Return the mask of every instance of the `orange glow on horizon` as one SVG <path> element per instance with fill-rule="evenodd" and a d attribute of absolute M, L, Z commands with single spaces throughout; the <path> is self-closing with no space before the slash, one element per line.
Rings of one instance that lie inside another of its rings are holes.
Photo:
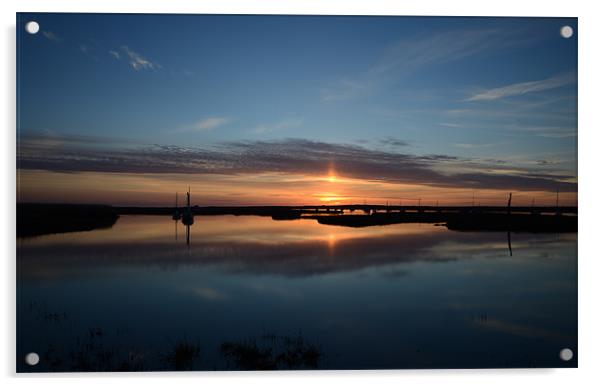
<path fill-rule="evenodd" d="M 37 170 L 18 170 L 17 178 L 18 202 L 94 203 L 122 206 L 173 206 L 176 192 L 184 193 L 190 185 L 192 192 L 192 204 L 203 206 L 286 205 L 362 204 L 397 205 L 400 201 L 405 205 L 415 205 L 420 201 L 422 206 L 449 205 L 472 205 L 473 195 L 475 205 L 506 205 L 509 191 L 481 189 L 447 188 L 413 184 L 343 178 L 333 173 L 323 176 L 297 175 L 278 173 L 248 174 L 244 175 L 142 174 L 83 172 L 62 173 Z M 556 205 L 556 192 L 538 191 L 513 191 L 512 204 L 517 206 L 544 205 Z M 577 205 L 577 192 L 559 192 L 559 205 Z"/>
<path fill-rule="evenodd" d="M 344 202 L 343 197 L 341 197 L 335 193 L 325 192 L 327 193 L 322 193 L 316 194 L 316 198 L 317 196 L 321 202 L 329 204 L 335 204 Z"/>

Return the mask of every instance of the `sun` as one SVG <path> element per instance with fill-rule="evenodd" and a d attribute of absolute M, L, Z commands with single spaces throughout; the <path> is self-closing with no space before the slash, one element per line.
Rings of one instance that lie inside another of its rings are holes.
<path fill-rule="evenodd" d="M 332 183 L 337 182 L 337 177 L 334 175 L 329 175 L 328 177 L 328 181 Z"/>

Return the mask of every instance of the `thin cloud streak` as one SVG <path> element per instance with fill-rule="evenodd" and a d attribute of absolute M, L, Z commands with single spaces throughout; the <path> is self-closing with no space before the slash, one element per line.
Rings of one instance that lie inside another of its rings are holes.
<path fill-rule="evenodd" d="M 400 79 L 418 71 L 424 67 L 432 65 L 439 65 L 464 59 L 489 50 L 495 50 L 499 51 L 506 48 L 531 42 L 533 38 L 525 38 L 523 32 L 518 30 L 510 31 L 506 29 L 483 29 L 479 30 L 453 30 L 433 34 L 413 36 L 401 40 L 390 46 L 376 62 L 363 73 L 353 77 L 343 77 L 335 85 L 321 89 L 321 100 L 327 102 L 336 101 L 360 97 L 396 83 Z"/>
<path fill-rule="evenodd" d="M 467 99 L 467 101 L 489 101 L 531 93 L 544 91 L 564 86 L 576 82 L 576 77 L 574 73 L 569 73 L 541 80 L 517 83 L 498 88 L 494 88 L 477 94 Z"/>
<path fill-rule="evenodd" d="M 373 87 L 373 81 L 369 79 L 359 80 L 354 80 L 346 78 L 342 78 L 334 87 L 325 88 L 321 90 L 321 99 L 326 102 L 350 99 L 356 97 L 365 93 Z"/>
<path fill-rule="evenodd" d="M 45 30 L 46 31 L 42 31 L 43 36 L 45 37 L 49 40 L 56 42 L 60 42 L 64 39 L 61 38 L 55 33 L 54 32 Z"/>
<path fill-rule="evenodd" d="M 149 60 L 144 57 L 138 53 L 130 49 L 128 46 L 125 45 L 120 48 L 125 54 L 131 67 L 136 71 L 144 69 L 157 70 L 163 67 L 159 64 Z"/>
<path fill-rule="evenodd" d="M 406 141 L 401 140 L 393 137 L 387 137 L 380 140 L 379 139 L 379 144 L 386 146 L 393 147 L 407 147 L 411 145 Z"/>
<path fill-rule="evenodd" d="M 232 121 L 229 117 L 209 117 L 200 120 L 192 124 L 184 126 L 174 131 L 178 132 L 197 132 L 210 131 L 226 125 Z"/>
<path fill-rule="evenodd" d="M 453 143 L 452 146 L 465 149 L 484 148 L 495 146 L 500 144 L 490 143 L 483 143 L 479 144 L 475 143 Z"/>
<path fill-rule="evenodd" d="M 292 128 L 297 128 L 303 125 L 303 119 L 297 118 L 293 118 L 291 119 L 286 119 L 281 121 L 274 124 L 266 124 L 255 127 L 252 131 L 259 134 L 284 130 Z"/>
<path fill-rule="evenodd" d="M 576 137 L 578 133 L 576 128 L 566 127 L 552 127 L 544 126 L 542 127 L 511 127 L 511 130 L 518 133 L 534 135 L 539 137 L 559 139 L 572 138 Z"/>
<path fill-rule="evenodd" d="M 202 131 L 207 130 L 212 130 L 218 127 L 222 126 L 226 124 L 230 121 L 230 119 L 225 117 L 211 117 L 202 120 L 196 123 L 195 128 Z"/>

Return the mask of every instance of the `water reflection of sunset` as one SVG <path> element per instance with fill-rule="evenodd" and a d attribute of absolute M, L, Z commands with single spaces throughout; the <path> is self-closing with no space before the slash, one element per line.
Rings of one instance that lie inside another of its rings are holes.
<path fill-rule="evenodd" d="M 52 304 L 51 311 L 68 312 L 68 323 L 51 323 L 53 330 L 84 328 L 87 335 L 89 324 L 77 324 L 76 316 L 86 311 L 92 315 L 111 315 L 117 318 L 116 324 L 145 329 L 146 341 L 182 330 L 181 320 L 189 321 L 190 331 L 207 333 L 206 341 L 221 333 L 220 341 L 245 330 L 251 319 L 254 328 L 264 331 L 265 315 L 275 309 L 292 331 L 313 326 L 327 337 L 336 336 L 338 340 L 355 344 L 344 352 L 363 354 L 375 334 L 380 334 L 374 347 L 381 347 L 383 341 L 405 341 L 436 331 L 441 335 L 450 328 L 449 336 L 463 338 L 474 330 L 474 317 L 486 309 L 495 315 L 494 324 L 478 324 L 477 337 L 483 337 L 483 329 L 506 342 L 514 336 L 544 330 L 563 334 L 544 334 L 556 345 L 558 335 L 572 341 L 576 323 L 546 323 L 561 317 L 571 318 L 558 309 L 557 299 L 575 299 L 576 234 L 517 234 L 514 258 L 508 255 L 505 232 L 454 232 L 428 224 L 400 224 L 383 227 L 349 228 L 320 225 L 311 220 L 277 221 L 264 217 L 200 216 L 193 226 L 193 240 L 190 249 L 173 239 L 173 223 L 168 216 L 122 216 L 112 229 L 40 237 L 18 241 L 17 271 L 22 315 L 41 325 L 36 329 L 25 323 L 26 337 L 34 336 L 35 344 L 61 334 L 47 334 L 49 323 L 34 313 L 30 316 L 31 304 Z M 413 326 L 426 326 L 424 331 L 402 328 L 410 320 Z M 516 322 L 505 324 L 497 320 L 519 321 L 530 328 L 516 327 Z M 366 343 L 354 341 L 360 334 L 369 337 Z M 376 321 L 367 327 L 365 320 Z"/>
<path fill-rule="evenodd" d="M 324 242 L 329 245 L 342 241 L 361 238 L 382 237 L 394 235 L 406 236 L 425 232 L 427 225 L 421 224 L 400 224 L 383 227 L 351 228 L 319 224 L 315 219 L 307 219 L 280 221 L 274 221 L 270 217 L 225 215 L 227 216 L 197 216 L 195 223 L 191 228 L 192 239 L 199 241 L 211 240 L 217 242 L 250 242 L 268 245 L 275 245 L 292 242 L 303 242 L 307 241 Z M 35 241 L 36 245 L 50 245 L 67 243 L 76 244 L 129 243 L 144 243 L 173 242 L 176 230 L 183 236 L 186 227 L 179 222 L 175 222 L 168 216 L 145 216 L 126 215 L 120 217 L 113 227 L 92 232 L 78 232 L 75 238 L 72 233 L 42 236 L 31 239 L 19 239 L 23 246 Z M 428 226 L 433 232 L 444 231 L 441 227 Z"/>
<path fill-rule="evenodd" d="M 452 232 L 443 227 L 427 224 L 397 224 L 380 227 L 356 228 L 322 225 L 311 219 L 287 221 L 275 221 L 268 217 L 246 216 L 198 216 L 191 230 L 191 243 L 188 247 L 183 238 L 175 239 L 175 223 L 167 216 L 122 216 L 111 229 L 43 236 L 18 240 L 19 258 L 19 271 L 23 275 L 52 279 L 68 274 L 79 267 L 87 270 L 88 274 L 94 274 L 90 267 L 154 265 L 164 266 L 196 265 L 217 266 L 227 270 L 263 274 L 269 273 L 290 276 L 301 276 L 340 271 L 346 271 L 411 262 L 442 262 L 483 257 L 500 258 L 509 255 L 506 232 Z M 573 248 L 577 234 L 564 234 L 552 237 L 548 234 L 534 235 L 513 235 L 514 248 L 521 258 L 513 258 L 512 264 L 526 264 L 524 251 L 530 251 L 536 259 L 540 256 L 533 248 L 544 248 L 550 258 L 572 257 L 556 247 Z M 178 223 L 182 236 L 184 227 Z"/>
<path fill-rule="evenodd" d="M 329 251 L 329 255 L 333 255 L 334 253 L 337 241 L 337 237 L 334 233 L 330 233 L 327 238 L 328 249 Z"/>

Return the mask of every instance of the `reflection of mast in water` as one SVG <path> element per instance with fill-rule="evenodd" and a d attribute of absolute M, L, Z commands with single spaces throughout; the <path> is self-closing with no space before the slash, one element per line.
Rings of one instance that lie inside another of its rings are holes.
<path fill-rule="evenodd" d="M 190 225 L 186 225 L 186 243 L 189 248 L 190 246 Z"/>
<path fill-rule="evenodd" d="M 176 220 L 174 221 L 175 227 L 175 241 L 179 240 L 178 239 L 178 221 Z"/>
<path fill-rule="evenodd" d="M 508 248 L 510 256 L 512 257 L 513 254 L 512 253 L 511 236 L 511 234 L 509 230 L 507 233 L 508 244 Z"/>

